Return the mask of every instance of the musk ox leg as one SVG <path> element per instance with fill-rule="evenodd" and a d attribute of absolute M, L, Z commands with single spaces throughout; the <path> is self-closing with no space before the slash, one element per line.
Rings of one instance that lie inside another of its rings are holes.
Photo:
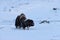
<path fill-rule="evenodd" d="M 29 30 L 29 26 L 28 25 L 27 30 Z"/>
<path fill-rule="evenodd" d="M 18 26 L 19 29 L 22 29 L 20 28 L 22 27 Z"/>
<path fill-rule="evenodd" d="M 18 28 L 18 26 L 15 27 Z"/>
<path fill-rule="evenodd" d="M 25 30 L 25 27 L 22 28 Z"/>
<path fill-rule="evenodd" d="M 16 26 L 16 29 L 20 29 L 21 27 L 20 26 Z"/>

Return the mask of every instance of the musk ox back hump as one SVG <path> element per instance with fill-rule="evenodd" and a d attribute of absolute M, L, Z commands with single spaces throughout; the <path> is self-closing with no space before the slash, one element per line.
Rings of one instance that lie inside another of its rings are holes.
<path fill-rule="evenodd" d="M 26 26 L 30 26 L 28 27 L 33 26 L 34 26 L 34 24 L 33 20 L 29 19 L 28 18 L 25 22 Z"/>

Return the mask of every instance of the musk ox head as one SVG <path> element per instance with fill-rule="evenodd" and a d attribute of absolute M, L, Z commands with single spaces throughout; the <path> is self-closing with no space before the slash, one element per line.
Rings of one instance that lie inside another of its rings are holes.
<path fill-rule="evenodd" d="M 29 19 L 28 18 L 25 22 L 25 26 L 27 27 L 30 26 L 28 27 L 33 26 L 34 26 L 34 24 L 33 20 Z"/>
<path fill-rule="evenodd" d="M 22 26 L 24 30 L 26 27 L 29 29 L 29 27 L 34 26 L 34 24 L 33 20 L 29 19 L 28 19 L 26 20 L 25 21 L 23 25 Z"/>

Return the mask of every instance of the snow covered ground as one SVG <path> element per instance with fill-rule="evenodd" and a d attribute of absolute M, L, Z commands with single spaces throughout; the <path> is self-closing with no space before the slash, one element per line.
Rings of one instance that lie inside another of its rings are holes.
<path fill-rule="evenodd" d="M 60 17 L 59 19 L 60 15 L 59 12 L 60 14 L 60 7 L 59 3 L 60 5 L 60 0 L 0 0 L 0 40 L 60 40 L 60 31 L 59 33 L 60 29 Z M 28 30 L 16 29 L 14 24 L 16 16 L 22 13 L 22 12 L 25 13 L 26 17 L 30 19 L 34 20 L 35 26 L 30 28 L 30 30 Z M 51 22 L 49 24 L 45 23 L 41 24 L 39 24 L 41 20 L 48 20 Z M 53 8 L 57 8 L 57 10 L 53 10 Z"/>

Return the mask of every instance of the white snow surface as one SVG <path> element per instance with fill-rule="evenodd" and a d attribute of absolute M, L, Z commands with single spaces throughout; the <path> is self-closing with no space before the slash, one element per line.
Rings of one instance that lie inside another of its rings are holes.
<path fill-rule="evenodd" d="M 0 0 L 0 40 L 60 40 L 60 0 Z M 31 19 L 35 21 L 34 22 L 35 25 L 28 30 L 26 29 L 27 30 L 20 29 L 16 29 L 15 26 L 15 20 L 17 16 L 21 14 L 22 13 L 24 13 L 26 15 L 27 19 Z M 49 25 L 48 23 L 39 24 L 41 20 L 48 20 L 50 21 Z M 57 8 L 57 10 L 53 10 L 53 8 Z"/>

